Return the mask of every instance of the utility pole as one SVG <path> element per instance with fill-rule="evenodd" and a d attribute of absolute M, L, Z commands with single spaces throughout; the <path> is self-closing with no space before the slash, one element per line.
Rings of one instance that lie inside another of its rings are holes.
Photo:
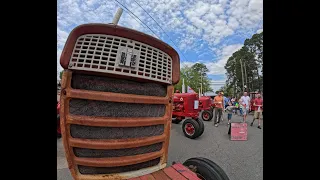
<path fill-rule="evenodd" d="M 203 84 L 202 79 L 203 81 L 202 73 L 201 71 L 201 94 L 203 94 L 203 87 L 202 82 Z"/>
<path fill-rule="evenodd" d="M 182 89 L 182 93 L 185 93 L 185 86 L 184 79 L 183 77 Z"/>
<path fill-rule="evenodd" d="M 242 84 L 243 86 L 242 87 L 244 93 L 244 75 L 243 71 L 242 60 L 240 59 L 241 70 L 242 78 Z"/>
<path fill-rule="evenodd" d="M 244 61 L 244 67 L 245 77 L 246 83 L 246 87 L 248 87 L 248 82 L 246 70 L 246 63 Z"/>

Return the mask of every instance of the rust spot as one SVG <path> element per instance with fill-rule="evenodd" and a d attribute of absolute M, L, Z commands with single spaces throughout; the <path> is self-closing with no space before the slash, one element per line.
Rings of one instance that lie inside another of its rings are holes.
<path fill-rule="evenodd" d="M 67 94 L 65 89 L 63 89 L 62 92 L 63 95 L 66 95 Z"/>
<path fill-rule="evenodd" d="M 101 177 L 108 179 L 121 180 L 125 179 L 125 178 L 120 176 L 116 174 L 111 174 L 109 175 L 104 175 Z"/>

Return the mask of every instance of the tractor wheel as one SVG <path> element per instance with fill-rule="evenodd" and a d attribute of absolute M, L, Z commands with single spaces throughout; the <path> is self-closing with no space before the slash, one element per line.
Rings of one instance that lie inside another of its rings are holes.
<path fill-rule="evenodd" d="M 213 113 L 212 112 L 208 110 L 204 110 L 201 114 L 202 120 L 205 121 L 211 121 L 213 117 Z"/>
<path fill-rule="evenodd" d="M 204 158 L 190 158 L 183 163 L 183 165 L 187 167 L 197 174 L 198 177 L 203 180 L 229 180 L 228 176 L 226 174 L 222 168 L 212 161 L 208 159 Z"/>
<path fill-rule="evenodd" d="M 198 123 L 200 128 L 200 132 L 198 136 L 198 137 L 202 135 L 204 131 L 204 124 L 202 120 L 200 119 L 199 119 L 194 120 L 198 122 L 196 123 Z"/>
<path fill-rule="evenodd" d="M 60 115 L 57 115 L 57 138 L 61 138 L 61 132 L 60 119 Z"/>
<path fill-rule="evenodd" d="M 172 118 L 172 123 L 177 124 L 179 124 L 182 120 L 176 118 Z"/>
<path fill-rule="evenodd" d="M 198 122 L 192 119 L 187 119 L 183 122 L 182 127 L 182 129 L 185 136 L 191 139 L 197 138 L 199 136 L 200 132 L 200 130 L 201 130 L 199 125 Z"/>

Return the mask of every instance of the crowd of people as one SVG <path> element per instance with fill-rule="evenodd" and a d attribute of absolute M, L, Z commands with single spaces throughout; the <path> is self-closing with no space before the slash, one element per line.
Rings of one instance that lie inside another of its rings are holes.
<path fill-rule="evenodd" d="M 256 94 L 256 98 L 251 102 L 251 100 L 247 92 L 244 92 L 242 96 L 238 99 L 234 97 L 225 97 L 223 92 L 219 92 L 218 96 L 215 96 L 214 101 L 215 107 L 214 124 L 216 127 L 219 125 L 220 121 L 223 121 L 223 114 L 227 112 L 228 125 L 230 125 L 232 118 L 233 114 L 242 116 L 243 118 L 243 123 L 247 122 L 247 116 L 250 111 L 254 111 L 253 121 L 249 125 L 253 126 L 255 120 L 258 119 L 258 128 L 261 129 L 261 121 L 263 109 L 263 100 L 260 93 Z M 251 106 L 251 103 L 253 103 L 253 106 Z"/>

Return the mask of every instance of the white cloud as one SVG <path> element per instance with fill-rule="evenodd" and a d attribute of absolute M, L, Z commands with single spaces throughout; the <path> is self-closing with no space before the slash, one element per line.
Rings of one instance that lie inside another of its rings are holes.
<path fill-rule="evenodd" d="M 232 56 L 233 53 L 240 49 L 244 45 L 240 44 L 233 44 L 231 45 L 221 47 L 223 48 L 217 49 L 215 50 L 218 57 L 220 57 L 216 60 L 218 61 L 206 63 L 207 68 L 209 69 L 209 73 L 207 74 L 216 75 L 224 75 L 226 71 L 224 67 L 229 57 Z"/>
<path fill-rule="evenodd" d="M 60 73 L 63 69 L 60 64 L 60 61 L 61 51 L 62 53 L 61 49 L 58 49 L 57 54 L 57 79 L 60 79 L 59 75 Z"/>
<path fill-rule="evenodd" d="M 244 29 L 248 29 L 257 27 L 258 26 L 260 21 L 262 21 L 263 10 L 262 6 L 263 2 L 262 0 L 232 0 L 230 3 L 229 8 L 227 11 L 227 15 L 229 15 L 229 19 L 234 18 L 239 22 L 240 28 Z"/>
<path fill-rule="evenodd" d="M 261 28 L 263 10 L 262 9 L 262 0 L 201 0 L 197 1 L 173 0 L 136 0 L 159 24 L 167 33 L 179 48 L 177 51 L 205 54 L 207 51 L 205 47 L 215 47 L 213 50 L 219 58 L 218 61 L 207 63 L 210 68 L 210 74 L 224 74 L 224 65 L 228 56 L 233 49 L 237 49 L 239 45 L 222 46 L 227 38 L 235 36 L 249 38 Z M 58 22 L 57 33 L 57 41 L 58 53 L 61 52 L 68 35 L 72 29 L 81 24 L 88 23 L 108 23 L 112 22 L 113 17 L 120 5 L 114 1 L 84 0 L 58 0 L 58 9 L 57 18 Z M 118 0 L 136 15 L 154 31 L 160 39 L 166 39 L 166 42 L 176 48 L 156 24 L 136 3 L 131 0 Z M 129 15 L 125 8 L 123 14 L 120 19 L 119 25 L 135 29 L 154 36 L 150 30 L 142 25 Z M 197 57 L 201 58 L 201 56 L 195 55 Z"/>
<path fill-rule="evenodd" d="M 208 75 L 221 75 L 225 78 L 220 80 L 223 81 L 227 78 L 226 77 L 225 75 L 226 71 L 224 67 L 227 62 L 228 58 L 235 52 L 240 49 L 244 45 L 240 44 L 233 44 L 231 45 L 226 45 L 218 49 L 216 48 L 211 49 L 216 52 L 216 54 L 219 58 L 216 59 L 216 61 L 210 60 L 199 60 L 195 62 L 185 62 L 181 63 L 181 67 L 186 66 L 184 65 L 190 66 L 194 65 L 194 64 L 199 62 L 204 63 L 209 70 Z"/>
<path fill-rule="evenodd" d="M 58 27 L 57 30 L 57 39 L 58 43 L 57 41 L 58 48 L 59 46 L 62 47 L 63 47 L 68 37 L 68 33 L 67 32 L 62 30 Z"/>
<path fill-rule="evenodd" d="M 263 32 L 263 29 L 258 29 L 256 33 L 260 33 Z"/>

